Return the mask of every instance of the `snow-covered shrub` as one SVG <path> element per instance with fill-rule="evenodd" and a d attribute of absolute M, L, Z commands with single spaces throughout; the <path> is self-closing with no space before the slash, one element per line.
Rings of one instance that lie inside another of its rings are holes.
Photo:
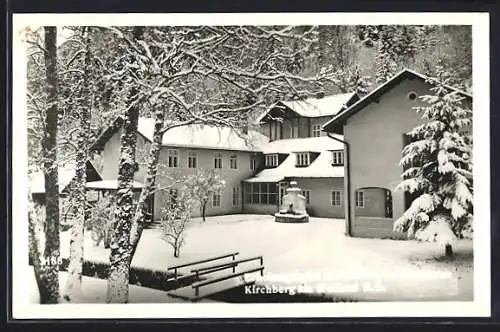
<path fill-rule="evenodd" d="M 409 237 L 427 241 L 437 242 L 445 246 L 446 254 L 451 254 L 452 243 L 458 238 L 463 238 L 472 234 L 473 193 L 472 180 L 472 161 L 470 157 L 472 149 L 472 141 L 462 133 L 463 128 L 471 125 L 472 113 L 463 103 L 464 97 L 455 90 L 450 89 L 446 86 L 448 74 L 443 72 L 442 68 L 438 68 L 438 73 L 442 80 L 430 79 L 432 95 L 427 95 L 420 97 L 427 105 L 415 109 L 422 117 L 425 122 L 406 134 L 411 140 L 403 149 L 400 163 L 405 169 L 402 175 L 403 181 L 398 185 L 397 189 L 410 193 L 414 198 L 412 204 L 394 224 L 394 231 L 407 232 Z"/>
<path fill-rule="evenodd" d="M 111 228 L 115 217 L 116 203 L 114 198 L 111 194 L 106 196 L 102 197 L 96 202 L 94 204 L 91 209 L 90 218 L 87 219 L 86 229 L 91 231 L 91 235 L 95 245 L 99 246 L 102 241 L 106 249 L 110 246 Z"/>
<path fill-rule="evenodd" d="M 171 201 L 171 204 L 162 210 L 161 223 L 162 233 L 162 237 L 167 243 L 171 245 L 174 251 L 174 257 L 179 257 L 181 248 L 185 243 L 185 232 L 187 225 L 191 219 L 191 199 L 189 199 L 189 194 L 185 192 L 180 192 L 175 201 Z"/>

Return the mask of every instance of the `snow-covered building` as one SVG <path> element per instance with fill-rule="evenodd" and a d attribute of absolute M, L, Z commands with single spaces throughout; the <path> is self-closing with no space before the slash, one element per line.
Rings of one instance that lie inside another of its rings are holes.
<path fill-rule="evenodd" d="M 197 169 L 214 170 L 225 183 L 224 189 L 213 193 L 206 208 L 206 216 L 240 213 L 242 209 L 242 181 L 252 176 L 255 172 L 253 160 L 258 158 L 260 146 L 268 141 L 267 137 L 256 131 L 250 131 L 244 139 L 231 129 L 205 125 L 188 125 L 174 128 L 166 132 L 162 141 L 162 148 L 160 152 L 158 174 L 156 180 L 157 187 L 150 202 L 150 210 L 155 220 L 159 219 L 163 209 L 178 193 L 176 182 L 185 176 L 197 174 Z M 101 151 L 103 165 L 102 174 L 103 182 L 109 182 L 116 181 L 117 177 L 120 152 L 121 121 L 120 117 L 100 137 L 92 149 Z M 144 183 L 147 172 L 147 156 L 149 152 L 154 130 L 154 119 L 140 117 L 138 125 L 137 146 L 137 159 L 139 163 L 139 169 L 135 174 L 135 182 Z M 194 216 L 200 216 L 200 210 L 198 206 L 194 206 L 192 212 Z"/>
<path fill-rule="evenodd" d="M 399 164 L 403 147 L 407 144 L 407 133 L 423 121 L 420 115 L 415 111 L 414 107 L 424 105 L 419 96 L 431 94 L 430 85 L 424 75 L 405 69 L 355 103 L 337 114 L 322 127 L 329 134 L 344 135 L 345 147 L 344 168 L 346 200 L 346 234 L 362 237 L 402 237 L 404 234 L 396 234 L 392 231 L 394 221 L 399 218 L 412 202 L 412 197 L 401 191 L 395 191 L 396 186 L 401 182 L 403 169 Z M 456 90 L 465 98 L 464 102 L 468 108 L 472 108 L 472 96 L 465 92 Z"/>
<path fill-rule="evenodd" d="M 73 159 L 59 166 L 58 171 L 58 183 L 60 195 L 64 197 L 69 193 L 69 188 L 76 175 L 76 165 Z M 45 179 L 43 171 L 36 171 L 28 176 L 28 185 L 30 193 L 32 194 L 33 200 L 39 203 L 44 203 L 45 199 Z M 102 177 L 91 162 L 87 160 L 86 167 L 86 173 L 87 181 L 98 181 L 102 180 Z"/>
<path fill-rule="evenodd" d="M 306 197 L 307 212 L 312 216 L 340 218 L 344 218 L 344 193 L 343 178 L 344 174 L 343 159 L 343 144 L 333 138 L 327 136 L 325 132 L 321 131 L 321 126 L 339 112 L 360 99 L 354 92 L 329 96 L 322 98 L 314 98 L 298 101 L 280 101 L 275 104 L 259 117 L 261 132 L 269 138 L 270 142 L 261 148 L 262 158 L 262 168 L 255 176 L 244 181 L 244 194 L 243 211 L 247 213 L 275 213 L 280 203 L 290 181 L 296 181 Z M 340 135 L 335 136 L 341 139 Z"/>
<path fill-rule="evenodd" d="M 162 210 L 177 193 L 174 188 L 176 179 L 193 174 L 199 169 L 214 170 L 225 183 L 224 189 L 213 193 L 206 210 L 206 216 L 236 213 L 276 213 L 279 203 L 290 181 L 297 180 L 307 199 L 309 213 L 314 216 L 344 218 L 343 200 L 343 145 L 320 131 L 321 125 L 333 116 L 359 99 L 357 95 L 352 93 L 292 102 L 278 102 L 259 117 L 260 131 L 251 131 L 243 138 L 236 134 L 232 129 L 205 125 L 191 125 L 174 128 L 166 132 L 163 138 L 158 174 L 156 181 L 158 188 L 149 204 L 154 219 L 158 219 Z M 116 181 L 120 151 L 121 119 L 118 119 L 99 137 L 92 150 L 101 151 L 103 166 L 102 173 L 102 181 Z M 137 152 L 139 168 L 135 175 L 135 181 L 143 184 L 146 174 L 146 159 L 152 139 L 154 124 L 152 119 L 140 118 L 138 123 Z M 200 208 L 195 206 L 193 210 L 193 216 L 200 216 Z"/>

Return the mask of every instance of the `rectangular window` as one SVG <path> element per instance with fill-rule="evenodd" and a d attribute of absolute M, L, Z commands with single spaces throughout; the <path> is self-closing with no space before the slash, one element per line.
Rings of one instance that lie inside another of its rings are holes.
<path fill-rule="evenodd" d="M 259 204 L 259 184 L 257 183 L 252 183 L 251 190 L 252 200 L 252 204 Z"/>
<path fill-rule="evenodd" d="M 214 168 L 219 169 L 223 168 L 222 167 L 222 158 L 221 154 L 216 154 L 215 158 L 214 159 Z"/>
<path fill-rule="evenodd" d="M 245 203 L 247 204 L 251 204 L 252 202 L 252 190 L 250 182 L 243 185 L 245 186 L 244 187 L 245 191 L 244 193 L 245 197 Z"/>
<path fill-rule="evenodd" d="M 196 152 L 191 151 L 189 152 L 188 153 L 188 168 L 196 168 L 197 166 L 197 157 Z"/>
<path fill-rule="evenodd" d="M 312 137 L 320 137 L 321 135 L 321 125 L 317 124 L 313 125 L 312 124 L 311 133 Z"/>
<path fill-rule="evenodd" d="M 240 187 L 233 187 L 232 196 L 232 203 L 233 207 L 236 207 L 240 205 Z"/>
<path fill-rule="evenodd" d="M 178 151 L 169 149 L 168 152 L 168 167 L 174 168 L 178 167 Z"/>
<path fill-rule="evenodd" d="M 221 195 L 220 190 L 217 190 L 213 192 L 212 203 L 212 207 L 220 207 L 221 205 Z"/>
<path fill-rule="evenodd" d="M 302 153 L 297 153 L 297 159 L 296 166 L 308 166 L 310 162 L 310 157 L 308 152 Z"/>
<path fill-rule="evenodd" d="M 278 166 L 278 155 L 276 154 L 272 154 L 270 155 L 266 155 L 265 158 L 265 162 L 267 167 L 274 167 Z"/>
<path fill-rule="evenodd" d="M 299 136 L 299 119 L 297 118 L 293 118 L 292 121 L 292 134 L 293 132 L 292 138 L 298 138 Z"/>
<path fill-rule="evenodd" d="M 268 204 L 272 205 L 276 205 L 277 203 L 277 185 L 274 183 L 268 183 Z"/>
<path fill-rule="evenodd" d="M 235 155 L 231 155 L 230 158 L 230 169 L 237 169 L 237 156 Z"/>
<path fill-rule="evenodd" d="M 310 204 L 310 190 L 303 190 L 301 194 L 306 198 L 306 204 Z"/>
<path fill-rule="evenodd" d="M 331 205 L 334 206 L 341 206 L 341 192 L 339 191 L 332 191 L 331 194 Z"/>
<path fill-rule="evenodd" d="M 270 139 L 271 141 L 276 140 L 278 140 L 282 138 L 281 136 L 282 130 L 282 123 L 278 121 L 272 121 L 274 122 L 270 122 Z"/>
<path fill-rule="evenodd" d="M 277 202 L 277 189 L 275 183 L 254 183 L 250 184 L 245 184 L 245 202 L 249 204 L 256 204 L 275 205 Z"/>
<path fill-rule="evenodd" d="M 253 172 L 254 171 L 257 169 L 257 160 L 255 158 L 251 158 L 250 161 L 250 168 Z"/>
<path fill-rule="evenodd" d="M 356 207 L 360 208 L 364 208 L 365 204 L 364 199 L 365 201 L 364 192 L 362 191 L 356 191 L 356 202 L 355 200 Z"/>
<path fill-rule="evenodd" d="M 343 151 L 333 151 L 332 154 L 332 165 L 343 165 L 344 163 L 344 156 Z"/>

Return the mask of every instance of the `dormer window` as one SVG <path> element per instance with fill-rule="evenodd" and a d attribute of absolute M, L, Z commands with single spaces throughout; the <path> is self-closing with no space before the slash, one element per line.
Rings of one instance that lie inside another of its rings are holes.
<path fill-rule="evenodd" d="M 301 153 L 297 153 L 297 155 L 296 166 L 300 167 L 304 167 L 309 165 L 310 163 L 310 156 L 309 152 L 299 152 Z"/>
<path fill-rule="evenodd" d="M 332 165 L 337 166 L 343 165 L 344 163 L 344 156 L 343 151 L 332 151 Z"/>
<path fill-rule="evenodd" d="M 265 156 L 265 163 L 266 167 L 274 167 L 278 166 L 278 154 L 270 154 Z"/>

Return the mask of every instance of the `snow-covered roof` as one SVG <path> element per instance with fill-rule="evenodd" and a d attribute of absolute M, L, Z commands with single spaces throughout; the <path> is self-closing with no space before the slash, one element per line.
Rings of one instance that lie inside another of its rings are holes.
<path fill-rule="evenodd" d="M 348 102 L 356 95 L 355 91 L 350 93 L 338 94 L 324 97 L 322 98 L 311 98 L 299 101 L 282 101 L 278 102 L 273 105 L 261 115 L 258 117 L 257 122 L 261 122 L 271 110 L 277 108 L 283 108 L 284 105 L 299 115 L 305 117 L 314 117 L 331 116 L 336 114 L 347 106 Z"/>
<path fill-rule="evenodd" d="M 58 177 L 59 193 L 61 193 L 64 189 L 71 181 L 75 175 L 75 163 L 69 162 L 64 165 L 58 168 Z M 38 194 L 45 193 L 45 179 L 43 171 L 36 171 L 29 176 L 28 181 L 28 185 L 30 189 L 31 193 Z"/>
<path fill-rule="evenodd" d="M 329 116 L 337 114 L 347 103 L 351 97 L 353 97 L 354 93 L 346 93 L 342 94 L 338 94 L 324 97 L 319 99 L 315 98 L 308 99 L 301 101 L 282 101 L 282 103 L 300 115 L 306 117 L 314 117 Z"/>
<path fill-rule="evenodd" d="M 265 154 L 281 153 L 302 152 L 319 152 L 331 150 L 343 150 L 343 144 L 327 136 L 317 137 L 299 138 L 275 140 L 266 144 L 261 147 L 261 152 Z M 336 135 L 332 135 L 336 137 L 341 138 L 343 136 Z"/>
<path fill-rule="evenodd" d="M 222 127 L 206 125 L 200 125 L 187 125 L 173 128 L 166 132 L 163 138 L 162 146 L 202 148 L 213 149 L 249 151 L 259 151 L 262 144 L 268 143 L 268 138 L 260 132 L 255 131 L 251 131 L 243 138 L 238 135 L 234 130 L 228 127 Z M 149 140 L 152 141 L 154 129 L 154 120 L 150 118 L 144 118 L 140 117 L 138 125 L 138 131 Z"/>
<path fill-rule="evenodd" d="M 60 166 L 59 164 L 58 171 L 58 176 L 59 194 L 63 191 L 76 175 L 76 163 L 73 157 Z M 28 178 L 28 185 L 32 194 L 38 194 L 45 193 L 45 179 L 43 171 L 36 171 L 31 174 Z M 101 176 L 90 161 L 87 161 L 87 172 L 90 167 L 95 175 L 92 175 L 93 178 L 102 178 Z M 89 177 L 89 172 L 86 176 Z"/>
<path fill-rule="evenodd" d="M 269 143 L 262 148 L 263 154 L 287 153 L 288 155 L 284 161 L 279 166 L 275 168 L 264 169 L 255 176 L 244 181 L 246 182 L 277 182 L 289 177 L 298 178 L 323 178 L 344 177 L 344 166 L 331 166 L 332 156 L 330 151 L 335 150 L 343 150 L 343 144 L 328 137 L 324 136 L 322 137 L 316 137 L 293 139 L 278 140 Z M 295 152 L 320 152 L 318 156 L 308 167 L 296 167 L 296 156 Z"/>
<path fill-rule="evenodd" d="M 86 187 L 92 189 L 117 189 L 118 187 L 118 181 L 116 180 L 100 180 L 102 181 L 97 181 L 87 182 Z M 133 188 L 138 189 L 142 188 L 145 186 L 143 184 L 137 181 L 133 181 Z"/>

